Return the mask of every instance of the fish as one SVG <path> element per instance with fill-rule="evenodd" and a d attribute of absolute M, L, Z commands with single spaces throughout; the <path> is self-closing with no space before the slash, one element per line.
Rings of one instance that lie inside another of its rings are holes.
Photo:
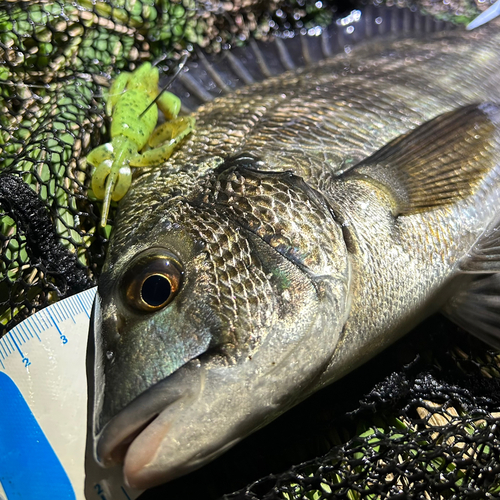
<path fill-rule="evenodd" d="M 126 483 L 136 488 L 148 488 L 174 479 L 206 464 L 307 397 L 368 361 L 428 316 L 440 311 L 477 337 L 499 346 L 500 235 L 500 31 L 496 21 L 473 31 L 447 29 L 405 9 L 370 8 L 339 20 L 321 37 L 263 42 L 218 58 L 203 57 L 182 74 L 175 92 L 191 110 L 197 126 L 162 167 L 140 173 L 120 203 L 95 301 L 89 350 L 92 432 L 96 460 L 104 467 L 122 464 Z"/>

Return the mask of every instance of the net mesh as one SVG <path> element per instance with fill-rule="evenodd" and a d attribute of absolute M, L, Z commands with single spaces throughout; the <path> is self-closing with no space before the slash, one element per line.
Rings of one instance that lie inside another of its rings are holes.
<path fill-rule="evenodd" d="M 109 123 L 103 112 L 102 90 L 120 70 L 131 70 L 142 61 L 168 56 L 159 68 L 166 72 L 182 49 L 194 43 L 212 51 L 244 43 L 252 35 L 263 39 L 275 30 L 302 30 L 315 25 L 329 23 L 336 8 L 340 12 L 349 7 L 348 2 L 289 1 L 264 2 L 258 1 L 210 2 L 151 0 L 119 0 L 112 2 L 84 0 L 75 1 L 0 1 L 0 336 L 29 315 L 55 301 L 94 285 L 100 273 L 112 224 L 113 210 L 107 227 L 98 231 L 99 205 L 88 194 L 90 172 L 84 159 L 89 150 L 106 141 Z M 376 367 L 402 355 L 401 343 L 357 373 L 303 404 L 223 458 L 190 476 L 144 494 L 141 498 L 216 498 L 247 483 L 251 483 L 225 499 L 276 499 L 371 498 L 500 498 L 500 471 L 498 423 L 499 356 L 481 344 L 458 334 L 454 326 L 431 323 L 433 351 L 421 351 L 428 337 L 409 336 L 404 345 L 415 345 L 414 354 L 408 362 L 373 378 Z M 441 15 L 474 16 L 473 2 L 425 2 L 424 7 Z M 350 407 L 340 403 L 350 382 L 356 385 Z M 274 438 L 283 422 L 288 422 L 281 441 Z M 299 453 L 290 453 L 290 441 L 295 443 Z M 297 417 L 304 427 L 289 423 Z M 317 437 L 322 446 L 309 446 Z M 280 474 L 266 475 L 271 470 L 282 470 Z M 311 413 L 318 413 L 319 420 L 311 419 Z"/>
<path fill-rule="evenodd" d="M 311 500 L 344 498 L 349 500 L 366 499 L 447 499 L 498 498 L 500 494 L 499 473 L 500 437 L 497 430 L 499 413 L 486 408 L 498 408 L 489 401 L 481 400 L 462 388 L 446 385 L 437 388 L 438 382 L 428 373 L 415 378 L 411 383 L 403 377 L 392 376 L 378 394 L 366 401 L 354 414 L 360 433 L 343 443 L 333 446 L 327 454 L 293 467 L 278 475 L 270 475 L 256 481 L 237 493 L 225 496 L 225 500 L 288 499 L 306 499 Z M 383 409 L 383 391 L 400 384 L 410 385 L 405 404 L 399 408 Z M 492 384 L 494 389 L 498 391 L 498 384 Z"/>

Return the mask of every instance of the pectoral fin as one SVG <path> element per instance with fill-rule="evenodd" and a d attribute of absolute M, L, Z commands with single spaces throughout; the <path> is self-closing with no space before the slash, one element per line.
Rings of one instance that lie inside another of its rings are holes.
<path fill-rule="evenodd" d="M 405 215 L 425 211 L 453 203 L 472 194 L 486 174 L 497 164 L 497 153 L 498 147 L 497 126 L 500 122 L 500 106 L 486 103 L 466 106 L 439 116 L 420 126 L 416 129 L 395 139 L 367 159 L 355 166 L 344 175 L 364 179 L 375 184 L 388 192 L 394 201 L 393 215 Z"/>
<path fill-rule="evenodd" d="M 500 217 L 497 217 L 482 234 L 464 258 L 459 262 L 458 269 L 464 273 L 471 274 L 479 274 L 475 277 L 471 276 L 471 282 L 469 286 L 451 298 L 443 309 L 444 314 L 448 316 L 451 320 L 469 332 L 496 348 L 500 348 Z"/>
<path fill-rule="evenodd" d="M 490 225 L 476 242 L 467 255 L 463 258 L 459 264 L 459 270 L 465 273 L 500 273 L 500 215 Z"/>
<path fill-rule="evenodd" d="M 500 348 L 500 274 L 492 274 L 494 275 L 481 276 L 474 280 L 468 288 L 451 298 L 441 311 L 455 323 L 470 333 L 496 348 Z"/>

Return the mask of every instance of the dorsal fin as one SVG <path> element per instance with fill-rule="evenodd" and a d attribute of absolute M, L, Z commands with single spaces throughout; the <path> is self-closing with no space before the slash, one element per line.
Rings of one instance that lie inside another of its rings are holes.
<path fill-rule="evenodd" d="M 215 55 L 209 55 L 202 53 L 195 54 L 169 90 L 181 98 L 185 113 L 194 110 L 200 105 L 228 92 L 285 72 L 289 70 L 307 67 L 324 59 L 343 53 L 349 53 L 352 47 L 368 39 L 374 39 L 388 35 L 397 37 L 422 36 L 445 29 L 452 29 L 454 25 L 440 21 L 405 8 L 368 6 L 362 10 L 356 10 L 345 16 L 337 19 L 327 28 L 316 27 L 309 30 L 304 28 L 298 33 L 287 31 L 265 41 L 252 40 L 246 47 L 227 50 Z"/>
<path fill-rule="evenodd" d="M 476 188 L 483 178 L 497 163 L 498 145 L 497 128 L 500 121 L 500 108 L 494 104 L 485 103 L 465 106 L 439 116 L 429 121 L 412 131 L 393 140 L 374 154 L 342 175 L 364 179 L 386 189 L 394 201 L 393 215 L 406 215 L 446 205 L 469 196 Z"/>

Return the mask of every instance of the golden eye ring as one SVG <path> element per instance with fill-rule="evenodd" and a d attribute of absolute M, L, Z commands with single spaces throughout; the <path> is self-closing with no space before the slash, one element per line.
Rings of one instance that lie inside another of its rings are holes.
<path fill-rule="evenodd" d="M 136 310 L 143 312 L 155 312 L 165 307 L 175 298 L 182 284 L 183 268 L 179 260 L 172 253 L 156 249 L 152 249 L 138 255 L 132 261 L 121 282 L 126 304 Z"/>

